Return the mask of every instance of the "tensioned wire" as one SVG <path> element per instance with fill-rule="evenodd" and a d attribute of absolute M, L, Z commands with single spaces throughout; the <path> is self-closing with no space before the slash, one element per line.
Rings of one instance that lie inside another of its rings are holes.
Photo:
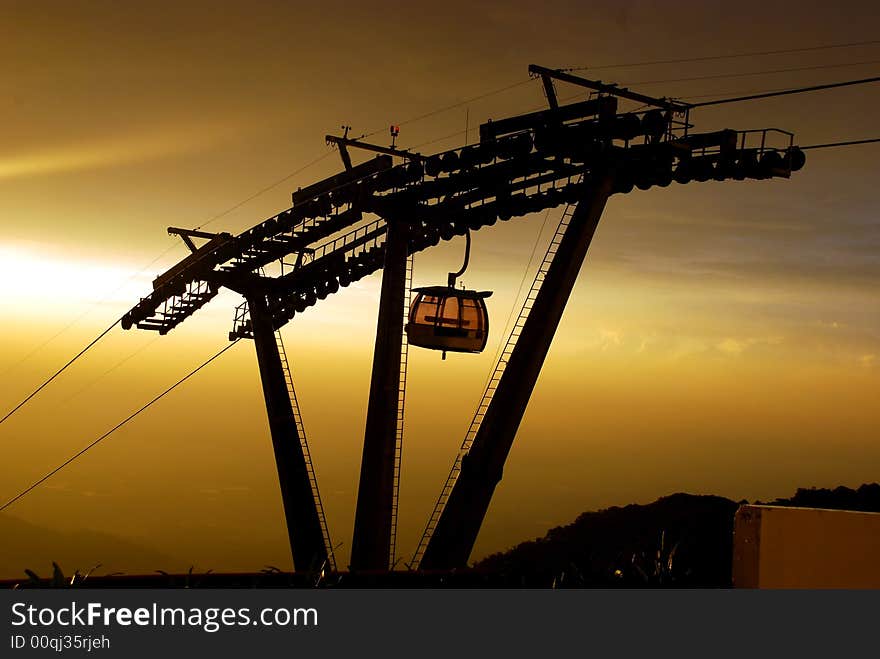
<path fill-rule="evenodd" d="M 0 513 L 16 502 L 98 444 L 121 428 L 186 381 L 238 343 L 240 339 L 237 339 L 227 345 L 200 365 L 135 411 L 59 465 L 34 482 L 0 507 Z"/>

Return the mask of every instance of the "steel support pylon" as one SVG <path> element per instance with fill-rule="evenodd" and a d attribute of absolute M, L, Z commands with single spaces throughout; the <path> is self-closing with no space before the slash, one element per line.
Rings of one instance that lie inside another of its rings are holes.
<path fill-rule="evenodd" d="M 327 563 L 327 550 L 303 449 L 296 423 L 280 357 L 273 326 L 264 297 L 260 295 L 250 295 L 247 299 L 278 475 L 290 546 L 295 570 L 302 571 L 319 569 Z"/>
<path fill-rule="evenodd" d="M 497 484 L 501 480 L 504 465 L 541 369 L 612 188 L 613 176 L 608 174 L 595 177 L 589 184 L 584 197 L 575 210 L 522 331 L 471 447 L 462 460 L 461 470 L 419 565 L 422 570 L 445 570 L 466 566 Z"/>
<path fill-rule="evenodd" d="M 368 406 L 350 565 L 351 570 L 389 570 L 394 499 L 396 436 L 399 406 L 399 391 L 401 375 L 401 345 L 403 334 L 403 316 L 401 311 L 405 295 L 408 236 L 408 228 L 405 222 L 389 221 L 385 246 L 385 256 Z"/>

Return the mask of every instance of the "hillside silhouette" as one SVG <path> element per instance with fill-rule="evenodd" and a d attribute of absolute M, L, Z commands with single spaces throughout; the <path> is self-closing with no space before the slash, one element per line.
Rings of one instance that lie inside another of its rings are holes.
<path fill-rule="evenodd" d="M 188 564 L 136 540 L 89 529 L 69 530 L 59 530 L 43 527 L 10 515 L 0 515 L 0 522 L 4 531 L 3 540 L 0 544 L 0 578 L 20 578 L 26 568 L 41 574 L 51 573 L 52 562 L 56 561 L 68 572 L 80 571 L 84 573 L 100 563 L 99 573 L 144 571 L 153 572 L 158 566 L 169 570 L 186 568 Z"/>
<path fill-rule="evenodd" d="M 551 529 L 545 536 L 486 557 L 470 569 L 446 573 L 398 572 L 387 574 L 340 575 L 319 585 L 325 587 L 502 587 L 572 588 L 587 587 L 731 587 L 733 515 L 741 503 L 719 496 L 676 493 L 644 505 L 633 504 L 580 514 L 573 523 Z M 84 571 L 103 558 L 98 575 L 118 570 L 134 575 L 141 570 L 142 576 L 90 576 L 89 587 L 185 587 L 193 575 L 182 570 L 178 575 L 159 575 L 157 568 L 180 570 L 180 561 L 122 538 L 91 531 L 63 532 L 44 529 L 18 519 L 4 516 L 4 523 L 14 531 L 0 549 L 0 563 L 13 577 L 3 586 L 21 584 L 24 568 L 32 568 L 43 577 L 50 577 L 52 562 L 57 559 L 67 572 Z M 792 497 L 757 503 L 773 505 L 880 512 L 880 483 L 871 483 L 852 489 L 843 486 L 832 489 L 801 488 Z M 309 575 L 262 570 L 254 573 L 198 574 L 200 587 L 314 587 L 319 584 Z M 43 587 L 52 586 L 52 579 L 46 578 Z"/>
<path fill-rule="evenodd" d="M 843 486 L 832 489 L 816 488 L 798 489 L 795 495 L 788 499 L 778 499 L 766 502 L 754 502 L 770 505 L 806 507 L 873 512 L 880 512 L 880 484 L 874 483 L 872 484 L 865 484 L 854 490 Z"/>
<path fill-rule="evenodd" d="M 583 513 L 571 524 L 551 529 L 543 538 L 522 543 L 507 551 L 488 556 L 475 566 L 478 571 L 496 574 L 506 582 L 529 587 L 561 587 L 612 586 L 731 587 L 732 541 L 734 514 L 740 503 L 718 496 L 677 493 L 643 506 L 634 504 Z M 843 486 L 832 489 L 800 488 L 792 497 L 762 503 L 772 505 L 824 508 L 880 512 L 880 483 L 865 484 L 854 490 Z"/>

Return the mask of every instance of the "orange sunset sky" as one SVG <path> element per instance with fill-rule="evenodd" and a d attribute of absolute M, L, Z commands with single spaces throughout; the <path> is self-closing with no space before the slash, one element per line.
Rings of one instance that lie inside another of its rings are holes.
<path fill-rule="evenodd" d="M 431 153 L 475 139 L 478 123 L 542 107 L 541 83 L 528 80 L 527 65 L 596 67 L 578 72 L 649 93 L 695 100 L 876 76 L 880 70 L 880 44 L 698 61 L 694 58 L 872 41 L 880 34 L 880 18 L 872 2 L 500 2 L 496 3 L 76 2 L 0 2 L 0 50 L 4 81 L 0 107 L 0 318 L 0 414 L 4 414 L 150 289 L 152 278 L 188 253 L 167 226 L 238 232 L 289 206 L 291 191 L 342 169 L 322 137 L 348 123 L 355 135 L 401 123 L 399 144 Z M 472 559 L 537 536 L 588 509 L 652 500 L 679 491 L 752 499 L 791 495 L 796 487 L 855 485 L 880 479 L 880 218 L 877 213 L 880 145 L 808 151 L 807 165 L 790 180 L 696 183 L 611 197 L 507 463 Z M 244 340 L 190 381 L 0 515 L 0 578 L 21 576 L 26 566 L 44 574 L 53 559 L 69 572 L 102 563 L 101 571 L 258 570 L 266 565 L 292 567 L 253 346 Z M 117 329 L 0 427 L 0 504 L 9 499 L 226 345 L 238 296 L 227 291 L 168 335 Z M 562 208 L 476 232 L 466 285 L 496 291 L 488 301 L 493 324 L 487 350 L 478 356 L 411 350 L 401 497 L 400 555 L 410 557 L 474 411 L 515 300 L 536 242 L 539 261 Z M 298 316 L 283 330 L 340 566 L 348 563 L 380 283 L 374 274 Z M 880 84 L 700 109 L 691 114 L 698 130 L 784 128 L 802 145 L 876 137 Z M 415 285 L 440 284 L 462 262 L 461 238 L 415 257 Z M 410 120 L 519 82 L 510 89 L 416 120 Z M 560 97 L 584 98 L 576 88 L 559 85 Z"/>

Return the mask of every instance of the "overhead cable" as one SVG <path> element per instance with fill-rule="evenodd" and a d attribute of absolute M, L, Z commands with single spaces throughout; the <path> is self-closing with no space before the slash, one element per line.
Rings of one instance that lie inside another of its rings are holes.
<path fill-rule="evenodd" d="M 779 96 L 831 89 L 849 86 L 880 82 L 880 77 L 869 78 L 805 87 L 751 95 L 719 99 L 692 104 L 691 108 L 747 101 Z"/>
<path fill-rule="evenodd" d="M 134 412 L 72 456 L 33 483 L 0 507 L 0 513 L 58 472 L 125 425 L 166 395 L 175 389 L 238 343 L 240 339 L 236 339 L 182 378 Z"/>
<path fill-rule="evenodd" d="M 122 319 L 118 318 L 109 326 L 57 371 L 10 411 L 0 420 L 0 425 L 4 422 L 29 401 L 91 348 L 114 328 Z"/>
<path fill-rule="evenodd" d="M 863 144 L 876 143 L 880 142 L 880 138 L 871 138 L 869 139 L 846 141 L 813 145 L 798 147 L 802 150 L 813 149 L 829 148 L 847 146 L 859 145 Z"/>
<path fill-rule="evenodd" d="M 748 57 L 795 53 L 854 47 L 880 44 L 880 40 L 870 40 L 864 41 L 850 42 L 780 50 L 756 51 L 688 58 L 657 60 L 622 63 L 606 64 L 594 66 L 580 66 L 563 69 L 565 71 L 592 70 L 646 66 L 721 60 Z"/>

